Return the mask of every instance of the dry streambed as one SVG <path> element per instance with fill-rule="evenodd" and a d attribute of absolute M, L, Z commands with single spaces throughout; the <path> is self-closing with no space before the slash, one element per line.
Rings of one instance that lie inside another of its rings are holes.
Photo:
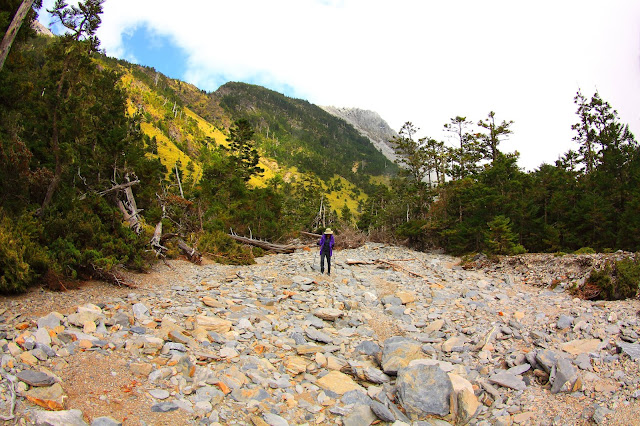
<path fill-rule="evenodd" d="M 330 424 L 363 425 L 379 422 L 391 424 L 627 424 L 639 415 L 640 382 L 639 301 L 590 302 L 570 297 L 563 284 L 547 287 L 547 276 L 525 271 L 518 262 L 471 271 L 457 266 L 457 259 L 442 255 L 420 253 L 397 247 L 369 244 L 357 249 L 337 251 L 332 276 L 319 275 L 316 252 L 302 251 L 289 255 L 266 256 L 250 267 L 234 267 L 211 264 L 196 266 L 178 260 L 138 279 L 138 289 L 124 289 L 95 284 L 61 294 L 40 291 L 2 301 L 0 330 L 1 372 L 0 413 L 7 418 L 15 411 L 13 422 L 44 424 L 253 424 L 257 425 Z M 548 273 L 574 281 L 582 273 L 558 266 Z"/>

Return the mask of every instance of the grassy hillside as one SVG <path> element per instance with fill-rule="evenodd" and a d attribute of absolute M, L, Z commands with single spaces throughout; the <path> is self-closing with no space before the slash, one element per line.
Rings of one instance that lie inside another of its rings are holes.
<path fill-rule="evenodd" d="M 396 171 L 395 165 L 389 167 L 388 160 L 373 147 L 369 140 L 363 137 L 348 123 L 303 100 L 293 99 L 262 87 L 241 83 L 227 83 L 214 93 L 207 93 L 188 83 L 168 78 L 151 68 L 103 57 L 101 61 L 106 66 L 117 69 L 122 75 L 121 81 L 129 97 L 128 108 L 130 116 L 139 115 L 141 122 L 141 128 L 151 144 L 158 146 L 150 156 L 157 156 L 167 168 L 169 180 L 173 180 L 173 171 L 177 162 L 183 177 L 194 185 L 202 178 L 201 152 L 203 147 L 228 146 L 227 137 L 229 126 L 237 119 L 248 118 L 256 131 L 255 138 L 261 157 L 259 165 L 265 170 L 261 175 L 252 177 L 249 184 L 255 187 L 265 187 L 270 179 L 277 177 L 287 182 L 303 179 L 304 174 L 318 175 L 332 209 L 340 213 L 346 204 L 353 214 L 357 214 L 358 203 L 364 201 L 376 183 L 388 181 L 384 176 Z"/>
<path fill-rule="evenodd" d="M 294 99 L 263 87 L 243 83 L 231 82 L 220 87 L 213 95 L 225 111 L 234 119 L 244 118 L 249 119 L 257 130 L 260 146 L 266 154 L 275 158 L 279 163 L 297 167 L 303 172 L 313 172 L 325 182 L 336 174 L 361 187 L 367 185 L 369 176 L 395 172 L 395 168 L 385 169 L 385 164 L 389 162 L 371 143 L 368 139 L 362 136 L 349 124 L 343 120 L 329 114 L 319 107 L 304 100 Z"/>

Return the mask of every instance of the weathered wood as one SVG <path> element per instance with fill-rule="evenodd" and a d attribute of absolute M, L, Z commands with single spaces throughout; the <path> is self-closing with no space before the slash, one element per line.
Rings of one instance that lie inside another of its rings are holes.
<path fill-rule="evenodd" d="M 115 185 L 108 189 L 97 193 L 99 194 L 97 195 L 103 196 L 111 192 L 125 189 L 137 184 L 141 182 L 139 180 L 135 180 L 133 181 L 128 182 L 121 184 Z"/>
<path fill-rule="evenodd" d="M 3 368 L 1 375 L 2 379 L 4 379 L 7 384 L 8 389 L 11 394 L 10 412 L 8 416 L 0 416 L 0 420 L 5 421 L 9 421 L 14 419 L 15 417 L 14 413 L 15 411 L 17 399 L 17 394 L 15 388 L 15 382 L 14 384 L 15 376 L 12 381 L 7 374 L 6 375 Z"/>
<path fill-rule="evenodd" d="M 274 251 L 278 253 L 293 253 L 297 249 L 303 248 L 308 246 L 300 245 L 280 245 L 271 243 L 266 241 L 256 240 L 251 238 L 243 237 L 232 234 L 227 234 L 228 236 L 237 241 L 265 249 L 265 250 Z"/>
<path fill-rule="evenodd" d="M 316 238 L 321 238 L 322 236 L 321 234 L 317 234 L 303 231 L 300 231 L 300 234 L 303 235 Z"/>
<path fill-rule="evenodd" d="M 373 261 L 347 260 L 345 263 L 348 265 L 372 265 L 376 264 L 380 265 L 384 265 L 393 269 L 397 271 L 401 271 L 416 277 L 424 279 L 429 285 L 434 286 L 440 288 L 444 288 L 441 284 L 429 282 L 428 277 L 417 273 L 407 269 L 388 260 L 377 259 Z M 414 259 L 394 259 L 394 261 L 405 261 L 412 260 Z"/>
<path fill-rule="evenodd" d="M 374 262 L 377 263 L 389 265 L 392 269 L 402 271 L 419 278 L 427 279 L 426 277 L 422 275 L 409 270 L 399 265 L 393 263 L 389 261 L 379 259 Z"/>
<path fill-rule="evenodd" d="M 200 252 L 199 252 L 194 248 L 188 246 L 182 239 L 178 239 L 178 246 L 180 249 L 187 257 L 192 263 L 200 264 L 202 260 L 202 256 Z"/>
<path fill-rule="evenodd" d="M 129 221 L 128 221 L 131 228 L 135 233 L 139 235 L 142 231 L 142 224 L 140 214 L 138 214 L 142 211 L 138 209 L 130 184 L 124 188 L 124 192 L 126 200 L 123 205 L 127 210 L 130 216 Z M 127 183 L 130 183 L 128 173 L 125 177 Z"/>
<path fill-rule="evenodd" d="M 35 0 L 23 0 L 12 20 L 0 44 L 0 71 L 2 70 L 6 59 L 17 34 L 23 22 L 31 8 Z"/>
<path fill-rule="evenodd" d="M 160 220 L 157 224 L 155 228 L 154 233 L 150 241 L 150 245 L 155 252 L 157 256 L 164 255 L 162 254 L 169 249 L 162 245 L 164 241 L 162 239 L 162 221 Z"/>
<path fill-rule="evenodd" d="M 374 262 L 362 261 L 358 260 L 347 259 L 347 260 L 345 263 L 348 265 L 372 265 L 376 263 Z"/>
<path fill-rule="evenodd" d="M 120 286 L 124 286 L 130 288 L 137 288 L 137 286 L 129 281 L 114 269 L 109 271 L 97 266 L 98 265 L 91 264 L 91 274 L 94 278 L 114 284 Z"/>

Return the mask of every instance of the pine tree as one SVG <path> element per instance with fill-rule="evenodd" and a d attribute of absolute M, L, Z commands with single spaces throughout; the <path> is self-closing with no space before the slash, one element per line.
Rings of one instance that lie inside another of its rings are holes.
<path fill-rule="evenodd" d="M 230 144 L 229 148 L 230 154 L 235 163 L 237 172 L 239 173 L 244 181 L 248 181 L 253 175 L 262 173 L 264 170 L 258 166 L 259 160 L 259 155 L 253 139 L 254 135 L 254 131 L 248 120 L 241 119 L 236 121 L 230 130 L 230 134 L 227 140 Z"/>

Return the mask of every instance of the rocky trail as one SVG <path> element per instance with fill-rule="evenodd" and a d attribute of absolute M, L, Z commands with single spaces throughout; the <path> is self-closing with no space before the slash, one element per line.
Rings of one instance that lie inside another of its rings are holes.
<path fill-rule="evenodd" d="M 537 425 L 640 424 L 640 301 L 593 302 L 575 298 L 566 290 L 572 282 L 583 278 L 584 270 L 556 264 L 548 271 L 552 258 L 527 258 L 466 270 L 452 257 L 369 243 L 361 248 L 337 251 L 331 276 L 319 274 L 317 252 L 300 250 L 295 253 L 264 256 L 251 266 L 195 265 L 179 260 L 157 265 L 151 273 L 134 277 L 138 285 L 134 290 L 93 283 L 60 294 L 42 290 L 0 300 L 0 414 L 7 424 L 70 425 L 179 425 L 186 424 L 291 425 L 312 424 L 364 425 L 375 424 L 414 425 Z M 536 272 L 533 263 L 547 265 Z"/>

